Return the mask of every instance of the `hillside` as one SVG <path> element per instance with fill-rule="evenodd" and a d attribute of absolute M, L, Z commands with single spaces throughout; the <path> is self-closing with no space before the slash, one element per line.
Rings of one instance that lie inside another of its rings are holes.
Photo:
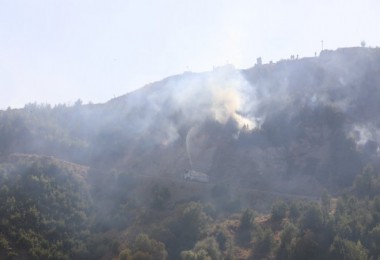
<path fill-rule="evenodd" d="M 144 242 L 153 247 L 147 251 L 153 259 L 193 259 L 190 254 L 198 254 L 202 248 L 219 243 L 220 249 L 226 259 L 245 259 L 249 256 L 261 257 L 256 246 L 258 240 L 273 238 L 279 253 L 297 255 L 302 259 L 302 244 L 286 245 L 281 249 L 281 236 L 290 222 L 298 231 L 292 235 L 298 244 L 304 238 L 321 242 L 323 236 L 329 243 L 320 245 L 321 259 L 327 256 L 333 243 L 345 243 L 338 239 L 360 240 L 373 257 L 379 255 L 371 247 L 368 234 L 379 224 L 377 215 L 379 172 L 380 112 L 380 50 L 376 48 L 345 48 L 334 51 L 324 51 L 317 57 L 287 60 L 266 64 L 257 64 L 251 68 L 239 71 L 230 65 L 216 68 L 212 71 L 201 73 L 187 72 L 152 83 L 134 92 L 113 99 L 103 104 L 82 104 L 79 100 L 74 106 L 28 104 L 22 109 L 10 109 L 0 112 L 0 155 L 2 215 L 0 250 L 1 256 L 43 259 L 105 259 L 116 256 L 122 251 L 127 255 L 143 255 Z M 184 181 L 182 176 L 186 168 L 207 174 L 211 179 L 206 183 Z M 345 231 L 341 224 L 353 217 L 363 225 L 359 233 Z M 371 220 L 354 210 L 347 211 L 351 195 L 355 197 L 358 208 L 366 208 L 371 216 Z M 314 211 L 321 214 L 320 227 L 308 226 L 306 217 Z M 272 212 L 281 198 L 283 207 L 279 219 L 262 216 Z M 335 233 L 328 238 L 316 233 L 318 228 L 327 230 L 334 221 Z M 316 203 L 327 194 L 342 207 L 336 211 L 328 202 Z M 245 213 L 249 218 L 246 234 L 240 226 Z M 262 254 L 270 258 L 276 258 L 273 250 Z M 254 214 L 242 209 L 255 208 Z M 292 212 L 296 207 L 298 212 L 295 217 Z M 106 240 L 110 242 L 98 248 Z M 222 259 L 220 255 L 210 259 Z M 367 195 L 368 201 L 361 200 Z"/>
<path fill-rule="evenodd" d="M 379 50 L 367 48 L 348 48 L 335 51 L 323 51 L 319 57 L 280 61 L 275 64 L 257 65 L 247 70 L 239 71 L 230 66 L 218 68 L 206 73 L 183 73 L 146 86 L 142 89 L 98 105 L 76 105 L 71 107 L 59 106 L 54 107 L 31 104 L 20 110 L 4 111 L 0 112 L 1 154 L 20 153 L 31 153 L 51 155 L 88 166 L 128 169 L 139 174 L 163 174 L 179 177 L 184 168 L 190 168 L 190 159 L 194 168 L 207 173 L 215 180 L 227 179 L 261 187 L 268 182 L 277 189 L 297 192 L 298 181 L 302 181 L 302 186 L 309 185 L 305 190 L 319 194 L 321 183 L 324 187 L 349 186 L 366 161 L 376 159 L 379 121 L 377 117 L 380 79 Z"/>
<path fill-rule="evenodd" d="M 4 158 L 0 161 L 1 209 L 1 258 L 12 257 L 19 259 L 40 258 L 38 259 L 57 258 L 65 259 L 82 257 L 87 254 L 86 241 L 89 237 L 88 230 L 88 216 L 90 212 L 91 201 L 85 180 L 88 169 L 84 167 L 52 158 L 33 155 L 14 154 Z"/>

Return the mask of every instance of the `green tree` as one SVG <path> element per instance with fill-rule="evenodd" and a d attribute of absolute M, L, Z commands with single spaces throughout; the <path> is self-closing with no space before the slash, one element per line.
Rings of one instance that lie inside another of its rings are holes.
<path fill-rule="evenodd" d="M 331 197 L 326 191 L 324 192 L 323 193 L 321 199 L 322 209 L 324 214 L 327 215 L 328 215 L 329 211 L 330 211 L 331 203 Z"/>
<path fill-rule="evenodd" d="M 249 208 L 245 209 L 240 219 L 240 223 L 239 228 L 241 230 L 250 230 L 252 229 L 254 225 L 255 213 L 252 209 L 247 209 Z"/>
<path fill-rule="evenodd" d="M 171 195 L 169 188 L 165 186 L 154 185 L 152 189 L 152 198 L 153 196 L 152 206 L 157 209 L 164 209 L 170 199 Z"/>
<path fill-rule="evenodd" d="M 281 240 L 279 248 L 277 254 L 277 259 L 285 260 L 293 258 L 292 257 L 292 255 L 294 250 L 296 239 L 299 233 L 298 229 L 295 225 L 291 223 L 287 223 L 284 228 L 281 234 Z"/>
<path fill-rule="evenodd" d="M 250 209 L 246 209 L 242 214 L 240 220 L 239 230 L 237 240 L 244 245 L 245 244 L 249 243 L 251 240 L 251 232 L 255 225 L 254 220 L 255 219 L 255 215 L 254 211 Z"/>
<path fill-rule="evenodd" d="M 201 250 L 197 252 L 191 251 L 193 250 L 189 250 L 187 251 L 182 251 L 180 255 L 182 260 L 214 260 L 209 256 L 205 250 Z"/>
<path fill-rule="evenodd" d="M 367 195 L 373 196 L 373 191 L 375 180 L 374 172 L 373 167 L 369 166 L 366 166 L 363 170 L 361 174 L 357 175 L 354 181 L 354 187 L 358 195 L 364 196 Z"/>
<path fill-rule="evenodd" d="M 375 258 L 373 259 L 378 259 L 380 256 L 380 224 L 376 226 L 369 232 L 369 244 L 370 254 Z"/>
<path fill-rule="evenodd" d="M 272 205 L 271 213 L 271 217 L 272 221 L 279 221 L 286 217 L 286 213 L 288 208 L 285 202 L 281 200 L 277 201 Z"/>
<path fill-rule="evenodd" d="M 179 241 L 182 246 L 190 248 L 194 245 L 194 243 L 203 237 L 206 233 L 207 228 L 209 221 L 209 217 L 204 213 L 203 208 L 201 204 L 192 202 L 185 207 L 182 211 L 174 227 L 173 233 L 176 234 Z"/>
<path fill-rule="evenodd" d="M 356 243 L 339 237 L 336 237 L 333 242 L 331 246 L 329 254 L 329 258 L 335 260 L 365 260 L 369 258 L 365 249 L 361 244 L 360 241 Z"/>
<path fill-rule="evenodd" d="M 320 206 L 316 203 L 311 203 L 308 208 L 303 215 L 301 219 L 301 224 L 303 229 L 309 229 L 313 231 L 319 231 L 323 226 L 324 222 L 323 213 Z"/>
<path fill-rule="evenodd" d="M 325 259 L 324 255 L 325 255 L 319 243 L 318 238 L 315 233 L 309 230 L 307 230 L 302 236 L 297 239 L 291 259 L 302 260 L 309 260 Z"/>
<path fill-rule="evenodd" d="M 119 259 L 122 260 L 133 260 L 131 250 L 127 248 L 127 249 L 122 250 L 119 255 Z"/>
<path fill-rule="evenodd" d="M 260 228 L 256 230 L 254 246 L 254 255 L 260 256 L 260 257 L 264 256 L 268 256 L 273 250 L 275 246 L 275 243 L 273 231 L 269 228 L 262 229 Z"/>
<path fill-rule="evenodd" d="M 134 258 L 135 260 L 135 255 L 137 252 L 141 252 L 149 254 L 152 258 L 152 260 L 165 260 L 167 257 L 167 252 L 164 244 L 153 239 L 149 238 L 149 236 L 145 234 L 139 234 L 136 238 L 134 243 L 133 248 L 136 253 L 134 254 Z"/>
<path fill-rule="evenodd" d="M 206 251 L 208 256 L 212 259 L 215 260 L 220 260 L 223 258 L 218 244 L 214 237 L 207 237 L 201 241 L 197 242 L 193 250 L 196 252 L 198 252 L 202 250 Z"/>
<path fill-rule="evenodd" d="M 297 221 L 301 214 L 301 208 L 300 203 L 296 202 L 294 202 L 294 201 L 290 203 L 289 210 L 289 218 L 294 221 Z"/>
<path fill-rule="evenodd" d="M 152 256 L 148 253 L 146 252 L 138 251 L 133 254 L 133 258 L 131 259 L 136 260 L 153 260 Z"/>
<path fill-rule="evenodd" d="M 225 250 L 226 249 L 227 241 L 228 243 L 228 238 L 226 234 L 225 230 L 221 229 L 218 229 L 215 235 L 215 238 L 218 243 L 221 250 Z"/>

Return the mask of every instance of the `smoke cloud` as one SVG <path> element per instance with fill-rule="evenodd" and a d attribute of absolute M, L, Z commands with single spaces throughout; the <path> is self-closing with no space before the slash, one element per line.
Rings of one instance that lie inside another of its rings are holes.
<path fill-rule="evenodd" d="M 255 127 L 254 119 L 248 113 L 250 110 L 248 105 L 254 103 L 253 96 L 248 96 L 251 91 L 250 84 L 244 78 L 233 66 L 229 65 L 215 69 L 211 72 L 199 75 L 199 79 L 190 79 L 172 83 L 177 85 L 176 91 L 172 94 L 177 106 L 183 111 L 183 118 L 185 122 L 190 122 L 194 124 L 200 123 L 211 119 L 223 124 L 232 119 L 236 122 L 240 129 L 246 124 L 251 128 Z"/>
<path fill-rule="evenodd" d="M 223 125 L 233 121 L 237 130 L 233 134 L 236 138 L 241 131 L 247 131 L 259 128 L 269 119 L 275 115 L 281 114 L 285 120 L 290 120 L 306 108 L 311 111 L 326 107 L 345 116 L 346 135 L 362 146 L 364 136 L 372 135 L 369 139 L 379 140 L 377 132 L 369 129 L 365 130 L 374 116 L 380 108 L 377 101 L 380 96 L 377 87 L 380 83 L 375 76 L 380 69 L 375 55 L 369 56 L 366 52 L 376 52 L 370 49 L 351 48 L 338 50 L 334 52 L 325 51 L 319 57 L 294 60 L 286 60 L 273 64 L 266 64 L 242 71 L 236 69 L 231 65 L 216 68 L 212 71 L 203 73 L 186 72 L 148 85 L 140 90 L 122 97 L 122 113 L 127 121 L 125 128 L 126 132 L 133 138 L 143 137 L 149 138 L 152 143 L 169 145 L 194 127 L 210 120 L 215 121 Z M 372 122 L 372 127 L 379 128 L 380 122 Z M 358 127 L 360 127 L 360 137 L 358 137 Z M 349 123 L 356 122 L 356 127 Z"/>
<path fill-rule="evenodd" d="M 248 82 L 239 71 L 235 69 L 232 65 L 216 68 L 212 72 L 198 73 L 185 72 L 184 74 L 168 78 L 160 82 L 153 83 L 138 91 L 123 97 L 124 103 L 122 110 L 126 113 L 126 117 L 129 121 L 126 127 L 126 132 L 134 137 L 143 136 L 153 139 L 154 143 L 158 143 L 167 145 L 178 139 L 180 135 L 180 129 L 188 129 L 201 124 L 207 121 L 215 121 L 223 125 L 231 120 L 235 123 L 237 131 L 254 129 L 257 125 L 256 120 L 253 116 L 252 111 L 252 107 L 255 103 L 255 98 L 253 95 L 252 88 Z M 117 100 L 112 100 L 115 104 Z"/>

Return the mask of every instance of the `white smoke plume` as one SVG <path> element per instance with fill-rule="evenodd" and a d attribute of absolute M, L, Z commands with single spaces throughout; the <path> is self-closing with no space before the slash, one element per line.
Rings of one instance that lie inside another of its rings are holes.
<path fill-rule="evenodd" d="M 204 73 L 186 73 L 166 79 L 162 81 L 151 84 L 141 90 L 126 96 L 124 102 L 124 111 L 127 115 L 128 120 L 132 119 L 127 125 L 127 131 L 132 134 L 136 135 L 145 136 L 158 143 L 167 145 L 178 139 L 179 135 L 179 129 L 184 127 L 188 129 L 209 120 L 217 121 L 221 124 L 225 124 L 231 120 L 236 124 L 238 131 L 245 130 L 243 131 L 251 130 L 257 127 L 256 120 L 253 116 L 252 111 L 256 99 L 252 88 L 239 71 L 235 69 L 232 65 L 217 68 L 212 71 Z"/>
<path fill-rule="evenodd" d="M 239 128 L 247 128 L 252 129 L 256 127 L 255 120 L 250 113 L 252 104 L 255 102 L 255 97 L 251 87 L 241 74 L 231 66 L 227 66 L 214 69 L 214 71 L 201 75 L 195 75 L 201 77 L 194 80 L 186 80 L 178 82 L 177 91 L 172 94 L 174 98 L 184 114 L 184 119 L 188 122 L 199 123 L 211 118 L 222 124 L 232 119 L 236 122 Z"/>
<path fill-rule="evenodd" d="M 128 122 L 127 129 L 133 136 L 137 134 L 155 139 L 160 143 L 170 144 L 180 137 L 180 129 L 189 129 L 208 120 L 213 120 L 223 124 L 232 121 L 237 125 L 237 132 L 251 130 L 259 127 L 273 115 L 286 111 L 283 116 L 290 118 L 306 108 L 313 110 L 322 107 L 328 107 L 349 117 L 351 121 L 358 121 L 365 125 L 366 118 L 362 116 L 363 109 L 356 104 L 363 104 L 368 98 L 361 87 L 367 78 L 361 67 L 368 62 L 376 64 L 375 60 L 369 61 L 364 58 L 352 61 L 349 55 L 345 55 L 346 49 L 332 54 L 328 53 L 316 58 L 301 59 L 294 61 L 282 61 L 272 65 L 267 65 L 243 71 L 237 70 L 231 65 L 216 68 L 212 71 L 204 73 L 195 73 L 187 72 L 181 75 L 174 76 L 149 85 L 142 89 L 126 96 L 126 111 L 128 115 L 128 119 L 133 118 L 132 122 Z M 370 107 L 362 105 L 365 109 L 366 114 L 375 113 Z M 371 67 L 371 70 L 380 71 L 378 67 Z M 373 100 L 377 96 L 371 95 Z"/>

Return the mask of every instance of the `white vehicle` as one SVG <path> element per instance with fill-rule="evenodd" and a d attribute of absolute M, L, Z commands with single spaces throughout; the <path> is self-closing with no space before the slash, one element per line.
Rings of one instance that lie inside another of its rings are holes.
<path fill-rule="evenodd" d="M 195 181 L 199 182 L 208 183 L 209 181 L 209 176 L 207 174 L 200 172 L 192 170 L 185 170 L 184 177 L 185 180 Z"/>

